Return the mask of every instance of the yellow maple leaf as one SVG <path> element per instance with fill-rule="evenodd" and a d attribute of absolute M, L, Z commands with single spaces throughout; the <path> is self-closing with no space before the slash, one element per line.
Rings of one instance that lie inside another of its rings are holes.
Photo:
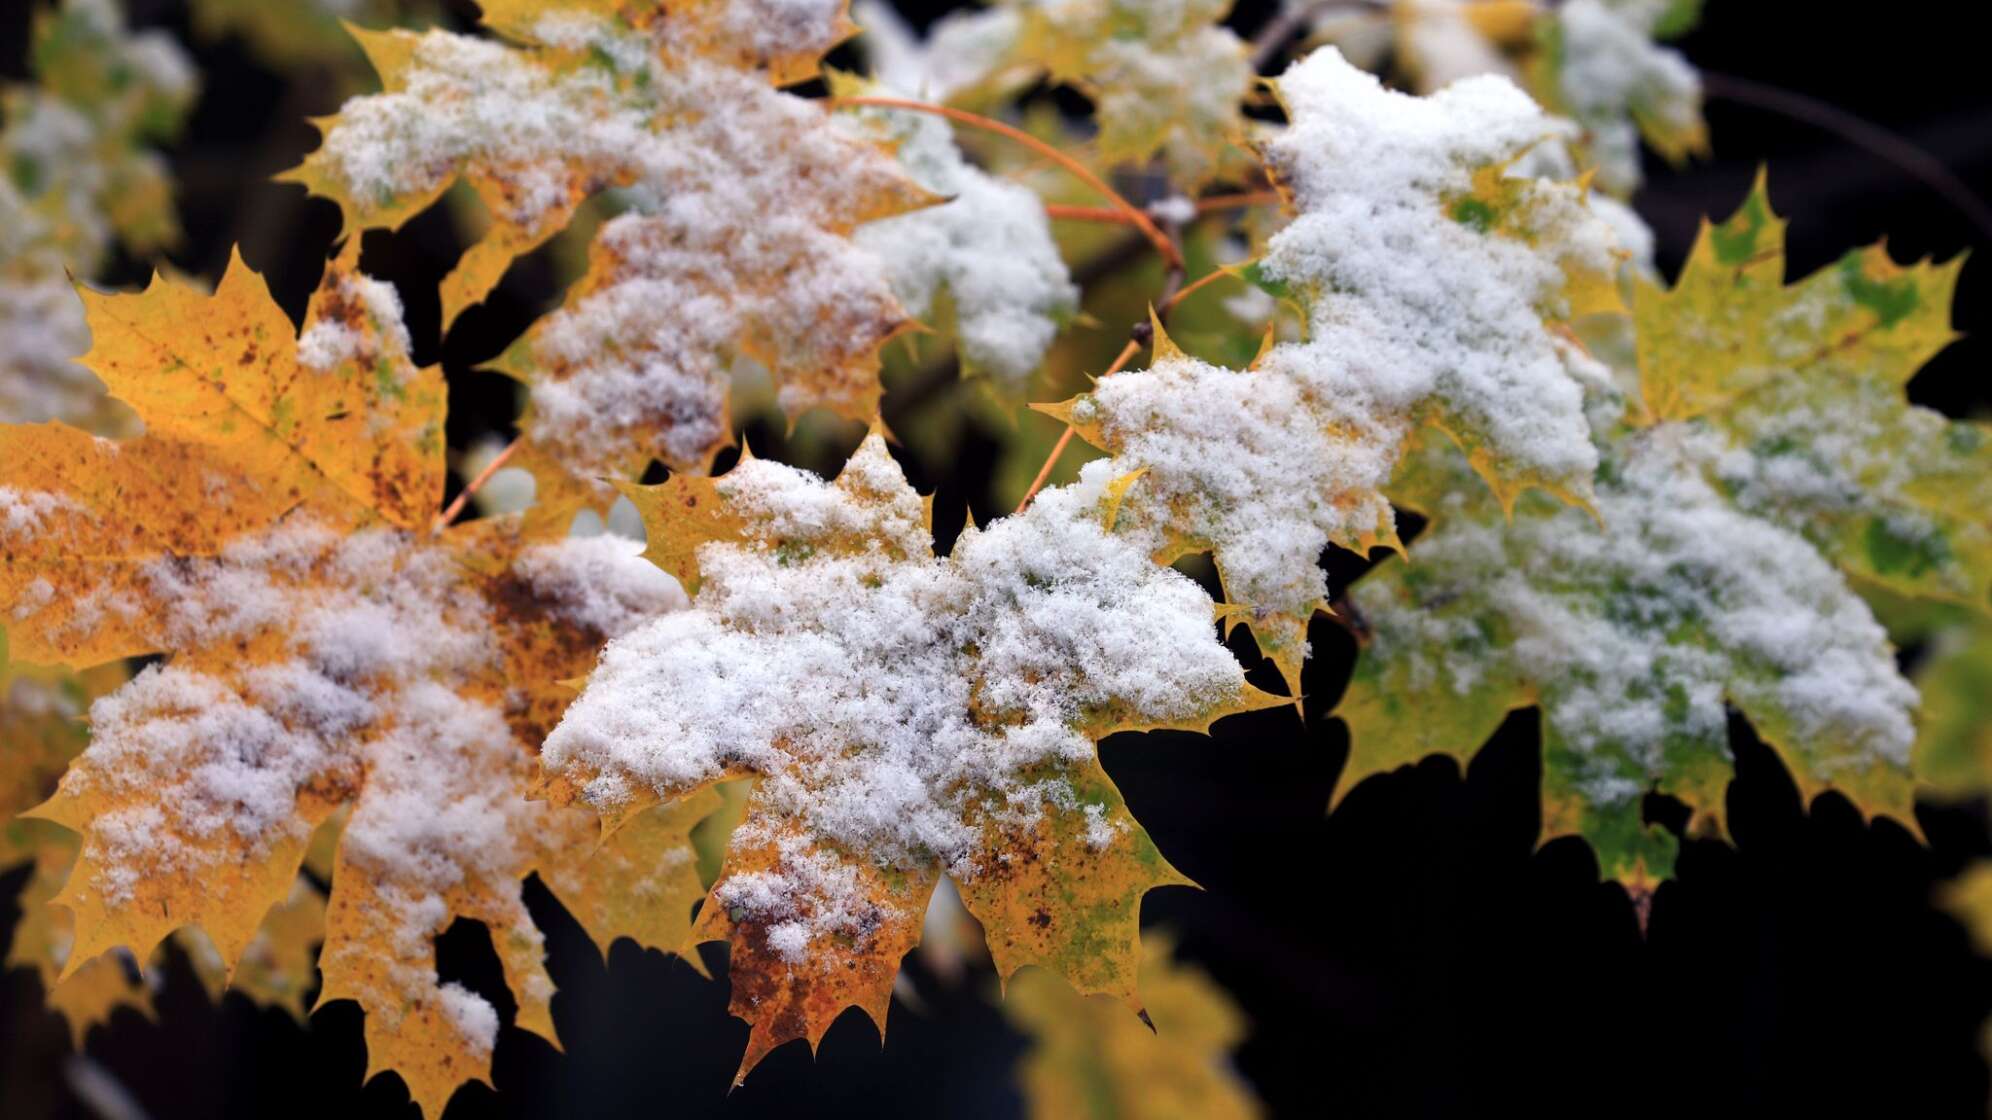
<path fill-rule="evenodd" d="M 1790 285 L 1784 284 L 1784 221 L 1773 212 L 1762 176 L 1736 214 L 1720 224 L 1705 223 L 1682 273 L 1670 290 L 1641 281 L 1634 304 L 1640 386 L 1649 424 L 1694 418 L 1713 428 L 1737 449 L 1712 469 L 1738 506 L 1798 530 L 1851 574 L 1906 595 L 1953 601 L 1984 610 L 1992 593 L 1992 531 L 1982 514 L 1992 495 L 1992 429 L 1910 404 L 1904 391 L 1911 376 L 1958 336 L 1949 323 L 1961 261 L 1898 265 L 1881 245 L 1848 253 L 1836 263 Z"/>
<path fill-rule="evenodd" d="M 522 877 L 559 859 L 566 890 L 609 894 L 622 870 L 587 859 L 590 816 L 525 801 L 537 744 L 570 696 L 556 682 L 580 674 L 606 638 L 684 600 L 674 583 L 618 539 L 536 538 L 510 518 L 434 530 L 444 462 L 440 374 L 413 369 L 393 292 L 353 272 L 356 242 L 329 268 L 299 336 L 238 258 L 213 296 L 169 278 L 136 295 L 87 295 L 95 345 L 86 362 L 145 420 L 145 435 L 114 443 L 56 424 L 0 428 L 0 600 L 15 621 L 9 637 L 15 655 L 72 666 L 140 652 L 170 655 L 92 707 L 93 740 L 35 815 L 81 834 L 80 856 L 53 903 L 74 920 L 63 982 L 115 947 L 143 959 L 174 930 L 196 925 L 211 943 L 216 970 L 293 1007 L 305 988 L 296 971 L 317 926 L 317 902 L 293 894 L 313 830 L 350 805 L 329 873 L 321 999 L 356 998 L 365 1009 L 371 1069 L 395 1069 L 431 1115 L 463 1080 L 484 1075 L 498 1021 L 484 999 L 436 978 L 432 940 L 458 915 L 486 922 L 519 1002 L 518 1026 L 553 1037 L 540 936 L 519 900 Z"/>
<path fill-rule="evenodd" d="M 1647 408 L 1656 420 L 1682 419 L 1718 409 L 1771 379 L 1787 376 L 1868 378 L 1901 387 L 1929 359 L 1959 336 L 1950 326 L 1950 309 L 1962 260 L 1897 266 L 1880 245 L 1850 253 L 1835 264 L 1789 286 L 1785 286 L 1785 221 L 1771 209 L 1766 178 L 1761 174 L 1739 210 L 1721 224 L 1704 222 L 1686 263 L 1671 289 L 1643 281 L 1636 289 L 1634 312 L 1638 332 L 1641 387 Z"/>
<path fill-rule="evenodd" d="M 1223 24 L 1232 0 L 1202 0 L 1162 6 L 1117 0 L 1056 0 L 1048 3 L 1012 3 L 1020 18 L 1011 62 L 1040 66 L 1053 80 L 1081 88 L 1097 104 L 1099 158 L 1106 164 L 1137 163 L 1160 153 L 1177 188 L 1190 191 L 1213 178 L 1221 168 L 1226 149 L 1241 142 L 1247 128 L 1242 109 L 1254 79 L 1246 44 Z"/>
<path fill-rule="evenodd" d="M 1030 1115 L 1035 1120 L 1186 1120 L 1247 1120 L 1264 1115 L 1264 1107 L 1229 1064 L 1228 1055 L 1246 1036 L 1246 1021 L 1228 995 L 1199 970 L 1172 960 L 1171 938 L 1150 933 L 1144 940 L 1140 987 L 1152 1025 L 1133 1020 L 1111 1001 L 1086 997 L 1048 971 L 1030 970 L 1016 977 L 1005 997 L 1004 1012 L 1033 1039 L 1017 1073 Z"/>
<path fill-rule="evenodd" d="M 861 1006 L 881 1028 L 901 956 L 916 944 L 930 895 L 944 872 L 983 926 L 1000 975 L 1034 963 L 1054 970 L 1082 989 L 1134 1002 L 1139 900 L 1150 888 L 1185 881 L 1157 852 L 1094 757 L 1092 742 L 1114 730 L 1205 726 L 1220 715 L 1279 702 L 1250 688 L 1213 633 L 1209 600 L 1189 581 L 1101 530 L 1113 497 L 1105 488 L 1046 492 L 1028 513 L 964 535 L 946 560 L 932 556 L 927 509 L 874 433 L 831 484 L 783 465 L 750 459 L 698 490 L 727 509 L 703 523 L 724 535 L 689 552 L 700 588 L 694 609 L 663 617 L 612 645 L 542 752 L 549 799 L 594 807 L 612 836 L 646 806 L 702 795 L 718 780 L 758 777 L 692 935 L 730 943 L 733 1011 L 753 1024 L 741 1076 L 773 1047 L 796 1037 L 815 1043 L 845 1007 Z M 648 504 L 651 512 L 682 510 L 680 487 Z"/>
<path fill-rule="evenodd" d="M 488 231 L 442 283 L 445 323 L 486 295 L 512 261 L 567 225 L 581 201 L 610 186 L 629 187 L 633 208 L 598 231 L 585 273 L 560 309 L 540 320 L 494 364 L 531 387 L 520 466 L 534 469 L 546 518 L 613 498 L 598 480 L 635 477 L 654 458 L 677 470 L 703 471 L 732 436 L 726 398 L 734 363 L 757 362 L 772 373 L 791 414 L 820 405 L 853 419 L 869 419 L 878 401 L 878 348 L 910 323 L 878 262 L 848 240 L 856 225 L 939 201 L 904 176 L 883 146 L 834 127 L 821 107 L 768 85 L 812 73 L 819 56 L 851 31 L 841 5 L 803 11 L 744 0 L 680 0 L 651 4 L 515 1 L 487 6 L 485 23 L 523 45 L 438 32 L 356 32 L 384 81 L 384 93 L 354 99 L 324 125 L 324 145 L 287 177 L 341 204 L 347 231 L 396 226 L 429 207 L 455 181 L 469 183 L 493 218 Z"/>
<path fill-rule="evenodd" d="M 1619 259 L 1608 231 L 1589 213 L 1584 185 L 1509 176 L 1514 161 L 1558 127 L 1511 84 L 1491 77 L 1457 84 L 1427 99 L 1398 95 L 1324 48 L 1276 82 L 1292 123 L 1264 152 L 1295 216 L 1243 276 L 1306 310 L 1308 338 L 1274 344 L 1243 372 L 1186 357 L 1156 325 L 1150 367 L 1113 374 L 1074 400 L 1046 408 L 1114 457 L 1103 473 L 1147 472 L 1115 526 L 1170 562 L 1185 552 L 1211 550 L 1223 580 L 1228 622 L 1248 624 L 1297 699 L 1309 620 L 1328 600 L 1318 557 L 1330 543 L 1349 548 L 1398 547 L 1394 517 L 1383 490 L 1410 440 L 1428 425 L 1452 437 L 1505 509 L 1530 487 L 1582 505 L 1598 458 L 1583 411 L 1584 382 L 1595 366 L 1566 330 L 1575 317 L 1620 309 L 1614 281 Z"/>

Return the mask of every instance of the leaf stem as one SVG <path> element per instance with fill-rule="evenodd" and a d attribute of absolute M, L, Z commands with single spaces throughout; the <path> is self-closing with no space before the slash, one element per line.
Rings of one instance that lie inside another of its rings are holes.
<path fill-rule="evenodd" d="M 1045 484 L 1057 462 L 1075 433 L 1075 429 L 1068 425 L 1049 453 L 1027 491 L 1012 513 L 1022 513 Z M 1106 377 L 1120 371 L 1142 348 L 1141 343 L 1130 340 L 1107 370 L 1099 376 Z"/>
<path fill-rule="evenodd" d="M 991 118 L 950 107 L 897 98 L 870 96 L 831 98 L 827 104 L 832 107 L 861 106 L 922 112 L 943 117 L 1006 137 L 1059 164 L 1109 200 L 1144 234 L 1170 264 L 1180 264 L 1181 258 L 1176 246 L 1149 217 L 1077 160 L 1027 133 Z"/>
<path fill-rule="evenodd" d="M 1114 207 L 1085 206 L 1048 203 L 1043 206 L 1047 217 L 1056 220 L 1067 220 L 1122 224 L 1131 224 L 1126 213 Z"/>
<path fill-rule="evenodd" d="M 1176 291 L 1157 306 L 1158 317 L 1164 315 L 1185 298 L 1199 289 L 1230 274 L 1225 269 L 1220 268 L 1212 271 Z"/>
<path fill-rule="evenodd" d="M 1195 200 L 1196 209 L 1200 214 L 1260 205 L 1276 205 L 1282 202 L 1281 196 L 1274 190 L 1254 191 L 1211 195 Z"/>
<path fill-rule="evenodd" d="M 1043 206 L 1047 216 L 1055 220 L 1085 221 L 1118 224 L 1132 224 L 1126 212 L 1116 207 L 1089 206 L 1047 203 Z M 1258 205 L 1276 205 L 1282 201 L 1275 190 L 1210 195 L 1194 201 L 1198 214 L 1206 214 Z"/>
<path fill-rule="evenodd" d="M 467 507 L 470 500 L 505 464 L 521 445 L 522 438 L 516 438 L 490 461 L 478 475 L 471 480 L 437 519 L 433 532 L 440 532 L 454 523 Z"/>

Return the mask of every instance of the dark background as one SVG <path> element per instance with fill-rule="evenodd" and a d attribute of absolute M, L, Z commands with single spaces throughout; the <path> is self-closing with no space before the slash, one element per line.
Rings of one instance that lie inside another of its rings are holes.
<path fill-rule="evenodd" d="M 1354 645 L 1333 623 L 1317 621 L 1304 722 L 1285 709 L 1226 720 L 1211 738 L 1176 734 L 1114 737 L 1101 747 L 1106 766 L 1165 854 L 1206 889 L 1155 892 L 1143 911 L 1241 1003 L 1254 1027 L 1235 1062 L 1276 1116 L 1853 1115 L 1983 1117 L 1988 1090 L 1979 1030 L 1992 1008 L 1992 973 L 1931 897 L 1942 882 L 1991 849 L 1983 807 L 1922 807 L 1928 849 L 1891 822 L 1869 826 L 1834 793 L 1803 807 L 1788 776 L 1739 720 L 1728 815 L 1737 844 L 1686 842 L 1675 881 L 1660 888 L 1644 941 L 1622 892 L 1599 883 L 1588 847 L 1569 839 L 1535 850 L 1539 766 L 1534 713 L 1518 713 L 1465 771 L 1441 759 L 1363 783 L 1331 818 L 1323 813 L 1347 749 L 1342 726 L 1327 717 L 1346 680 Z M 924 1009 L 896 1006 L 884 1048 L 857 1012 L 840 1019 L 814 1060 L 800 1044 L 781 1048 L 727 1095 L 748 1029 L 725 1013 L 727 986 L 623 941 L 604 960 L 536 883 L 527 895 L 548 938 L 563 1053 L 508 1027 L 497 1042 L 495 1084 L 460 1090 L 448 1115 L 765 1116 L 820 1114 L 1014 1116 L 1020 1107 L 1010 1075 L 1025 1042 L 1004 1023 L 986 971 L 951 989 L 908 960 Z M 1992 99 L 1980 35 L 1958 3 L 1838 4 L 1710 0 L 1702 28 L 1681 45 L 1698 65 L 1828 101 L 1913 140 L 1981 195 L 1992 185 Z M 335 1002 L 307 1030 L 234 994 L 214 1007 L 177 957 L 165 970 L 156 1023 L 128 1011 L 90 1033 L 87 1050 L 155 1116 L 414 1116 L 396 1077 L 361 1084 L 365 1063 L 357 1006 Z M 276 77 L 236 45 L 193 42 L 177 4 L 136 0 L 137 23 L 170 27 L 194 48 L 205 86 L 186 138 L 171 152 L 189 236 L 174 263 L 214 279 L 237 240 L 296 318 L 338 225 L 333 206 L 265 181 L 316 145 L 303 116 L 335 111 L 340 95 L 323 79 Z M 1659 232 L 1663 270 L 1677 266 L 1703 212 L 1727 213 L 1767 162 L 1775 205 L 1790 218 L 1794 276 L 1885 235 L 1900 259 L 1983 247 L 1989 233 L 1903 169 L 1825 130 L 1721 99 L 1708 107 L 1716 157 L 1681 171 L 1655 165 L 1638 206 Z M 514 409 L 505 382 L 471 372 L 557 299 L 544 260 L 529 259 L 438 348 L 435 285 L 457 248 L 440 212 L 366 241 L 365 268 L 399 283 L 423 361 L 443 359 L 452 379 L 452 444 L 505 427 Z M 88 1116 L 60 1075 L 68 1040 L 29 971 L 0 977 L 0 1117 Z M 1985 343 L 1967 337 L 1911 384 L 1914 398 L 1958 416 L 1986 411 Z M 994 444 L 971 436 L 951 472 L 913 471 L 950 537 L 968 502 L 986 519 Z M 441 971 L 490 997 L 508 1022 L 512 1004 L 482 930 L 463 922 L 442 940 Z M 0 0 L 0 76 L 21 77 L 29 4 Z M 1983 267 L 1965 269 L 1956 321 L 1968 333 L 1992 314 Z M 0 930 L 12 929 L 19 872 L 0 879 Z M 1233 21 L 1249 35 L 1273 5 L 1241 0 Z M 757 452 L 781 456 L 782 434 L 761 424 L 751 432 Z M 1327 559 L 1338 587 L 1362 564 L 1339 552 Z M 1679 807 L 1651 798 L 1655 818 L 1679 824 Z M 137 282 L 144 268 L 125 260 L 108 279 Z"/>

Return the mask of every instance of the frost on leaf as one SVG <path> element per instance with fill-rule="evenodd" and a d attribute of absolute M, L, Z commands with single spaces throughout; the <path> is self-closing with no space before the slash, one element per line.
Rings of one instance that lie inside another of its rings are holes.
<path fill-rule="evenodd" d="M 179 237 L 165 162 L 147 145 L 171 139 L 194 96 L 196 82 L 192 63 L 164 31 L 128 32 L 118 5 L 108 0 L 68 0 L 36 12 L 28 55 L 36 82 L 0 90 L 0 270 L 0 423 L 60 419 L 98 431 L 116 432 L 129 417 L 106 402 L 102 386 L 75 359 L 90 342 L 69 276 L 95 276 L 117 244 L 142 257 L 166 247 Z"/>
<path fill-rule="evenodd" d="M 1640 380 L 1648 412 L 1658 421 L 1695 416 L 1725 443 L 1710 469 L 1736 506 L 1798 531 L 1850 574 L 1909 596 L 1946 599 L 1984 609 L 1992 584 L 1992 531 L 1983 514 L 1992 501 L 1992 429 L 1908 403 L 1904 387 L 1921 366 L 1958 336 L 1950 327 L 1950 307 L 1961 263 L 1896 265 L 1880 245 L 1857 251 L 1791 286 L 1784 285 L 1784 230 L 1761 180 L 1737 214 L 1719 225 L 1705 225 L 1679 278 L 1670 291 L 1642 283 L 1635 295 Z"/>
<path fill-rule="evenodd" d="M 397 1070 L 431 1115 L 463 1080 L 484 1076 L 498 1020 L 488 1001 L 436 978 L 432 939 L 460 915 L 487 923 L 519 1006 L 518 1025 L 552 1037 L 540 936 L 520 903 L 520 879 L 587 844 L 589 815 L 527 802 L 533 750 L 566 703 L 557 681 L 581 674 L 605 639 L 683 603 L 682 592 L 628 543 L 606 538 L 532 540 L 512 520 L 483 520 L 436 533 L 430 523 L 441 496 L 443 395 L 438 373 L 413 369 L 391 292 L 351 271 L 351 247 L 314 295 L 301 338 L 238 258 L 213 296 L 168 279 L 135 296 L 85 295 L 95 346 L 85 361 L 145 423 L 145 435 L 114 443 L 54 424 L 0 428 L 0 599 L 14 656 L 77 667 L 137 653 L 168 655 L 90 707 L 92 740 L 34 816 L 81 834 L 80 855 L 53 903 L 74 920 L 63 980 L 115 947 L 145 959 L 165 935 L 197 925 L 212 947 L 211 971 L 275 985 L 312 937 L 316 905 L 293 894 L 313 829 L 349 806 L 324 908 L 323 997 L 361 1002 L 373 1068 Z M 567 878 L 585 891 L 592 863 Z M 293 1004 L 302 987 L 271 994 Z"/>
<path fill-rule="evenodd" d="M 1182 881 L 1135 822 L 1095 757 L 1094 740 L 1117 730 L 1194 727 L 1262 702 L 1214 635 L 1210 600 L 1191 582 L 1101 529 L 1107 494 L 1098 486 L 1044 492 L 1028 512 L 964 534 L 946 560 L 933 556 L 924 504 L 874 434 L 832 484 L 782 465 L 750 459 L 705 487 L 730 511 L 726 537 L 697 549 L 698 593 L 691 609 L 664 616 L 613 642 L 542 753 L 550 799 L 591 805 L 611 830 L 630 814 L 742 775 L 759 778 L 694 935 L 730 942 L 734 1012 L 753 1024 L 742 1074 L 775 1045 L 801 1036 L 814 1044 L 845 1007 L 861 1006 L 881 1027 L 901 956 L 915 944 L 935 881 L 945 872 L 984 927 L 1000 973 L 1042 964 L 1082 989 L 1134 1001 L 1138 904 L 1149 888 Z"/>
<path fill-rule="evenodd" d="M 1293 123 L 1265 151 L 1296 212 L 1252 272 L 1263 284 L 1306 307 L 1308 338 L 1276 344 L 1247 372 L 1211 367 L 1159 343 L 1153 368 L 1105 377 L 1092 392 L 1050 410 L 1114 456 L 1113 471 L 1148 471 L 1128 499 L 1121 523 L 1165 560 L 1197 549 L 1213 549 L 1236 619 L 1247 620 L 1296 693 L 1308 619 L 1327 597 L 1318 557 L 1329 543 L 1360 549 L 1396 542 L 1393 514 L 1382 493 L 1404 444 L 1422 424 L 1438 426 L 1459 443 L 1504 506 L 1530 485 L 1582 502 L 1597 461 L 1574 372 L 1590 362 L 1555 324 L 1615 305 L 1612 238 L 1577 185 L 1503 176 L 1503 169 L 1558 128 L 1505 79 L 1474 78 L 1422 99 L 1390 92 L 1328 48 L 1291 68 L 1277 85 Z"/>
<path fill-rule="evenodd" d="M 942 118 L 919 113 L 862 109 L 854 111 L 861 131 L 892 142 L 898 159 L 914 182 L 949 201 L 923 210 L 870 223 L 857 230 L 856 242 L 882 259 L 897 297 L 912 315 L 927 318 L 944 292 L 952 306 L 963 373 L 985 375 L 1010 397 L 1021 397 L 1061 326 L 1077 315 L 1079 295 L 1060 256 L 1040 199 L 1029 188 L 1000 179 L 970 164 L 955 145 L 950 127 Z"/>
<path fill-rule="evenodd" d="M 1140 988 L 1153 1028 L 1131 1017 L 1111 1001 L 1082 995 L 1048 972 L 1033 969 L 1016 977 L 1005 996 L 1003 1010 L 1033 1042 L 1017 1073 L 1030 1116 L 1047 1118 L 1108 1117 L 1147 1118 L 1196 1117 L 1211 1120 L 1251 1120 L 1264 1114 L 1264 1106 L 1230 1066 L 1230 1054 L 1247 1035 L 1247 1023 L 1230 997 L 1199 969 L 1171 960 L 1170 938 L 1152 934 L 1144 938 Z"/>
<path fill-rule="evenodd" d="M 634 476 L 655 457 L 676 470 L 703 470 L 730 437 L 726 395 L 733 364 L 750 359 L 769 369 L 791 414 L 819 405 L 853 418 L 869 418 L 879 397 L 877 348 L 909 324 L 880 261 L 849 239 L 857 225 L 936 201 L 902 175 L 884 148 L 833 127 L 820 106 L 770 88 L 769 81 L 795 78 L 846 31 L 840 2 L 720 1 L 637 6 L 580 0 L 569 4 L 492 4 L 486 23 L 523 45 L 439 32 L 360 33 L 387 91 L 351 101 L 325 125 L 324 145 L 290 176 L 342 205 L 348 230 L 400 225 L 460 180 L 476 190 L 494 219 L 490 234 L 467 253 L 442 286 L 446 320 L 485 296 L 513 259 L 562 229 L 583 199 L 608 187 L 624 187 L 633 210 L 604 225 L 591 249 L 587 274 L 497 364 L 530 386 L 524 465 L 539 475 L 541 505 L 603 498 L 592 480 Z"/>

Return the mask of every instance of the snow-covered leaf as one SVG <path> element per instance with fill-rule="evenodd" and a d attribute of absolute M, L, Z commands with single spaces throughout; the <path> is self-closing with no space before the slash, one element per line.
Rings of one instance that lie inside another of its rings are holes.
<path fill-rule="evenodd" d="M 983 926 L 1000 973 L 1041 964 L 1081 988 L 1134 1002 L 1138 905 L 1149 888 L 1184 881 L 1156 851 L 1095 759 L 1093 741 L 1116 730 L 1204 726 L 1221 715 L 1265 704 L 1215 637 L 1210 600 L 1192 583 L 1101 528 L 1109 495 L 1100 487 L 1046 491 L 1026 513 L 962 535 L 947 559 L 933 557 L 924 503 L 874 433 L 831 484 L 783 465 L 749 459 L 709 485 L 728 508 L 727 536 L 699 547 L 696 603 L 614 641 L 542 753 L 549 799 L 593 806 L 611 831 L 648 806 L 692 796 L 729 777 L 759 778 L 694 933 L 730 942 L 734 1011 L 754 1026 L 741 1073 L 788 1039 L 817 1040 L 846 1006 L 863 1007 L 881 1027 L 900 959 L 917 941 L 930 893 L 944 872 Z"/>

